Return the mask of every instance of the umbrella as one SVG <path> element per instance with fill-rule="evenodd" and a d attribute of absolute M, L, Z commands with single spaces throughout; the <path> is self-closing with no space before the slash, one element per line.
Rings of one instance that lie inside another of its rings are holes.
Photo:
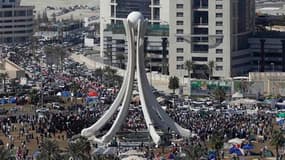
<path fill-rule="evenodd" d="M 244 154 L 242 152 L 239 148 L 233 147 L 231 149 L 230 147 L 229 153 L 232 154 L 236 154 L 237 156 L 241 156 Z"/>
<path fill-rule="evenodd" d="M 254 148 L 253 145 L 249 144 L 245 144 L 242 148 L 246 150 L 250 150 Z"/>

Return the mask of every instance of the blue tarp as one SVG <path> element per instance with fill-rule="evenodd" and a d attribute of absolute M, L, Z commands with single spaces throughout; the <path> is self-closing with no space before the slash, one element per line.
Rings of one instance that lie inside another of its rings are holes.
<path fill-rule="evenodd" d="M 17 101 L 16 97 L 10 97 L 9 99 L 9 103 L 12 104 L 16 103 Z"/>
<path fill-rule="evenodd" d="M 98 97 L 87 97 L 86 100 L 87 103 L 94 103 L 98 101 Z"/>
<path fill-rule="evenodd" d="M 8 102 L 8 100 L 6 98 L 2 98 L 0 101 L 1 104 L 7 104 Z"/>
<path fill-rule="evenodd" d="M 77 97 L 83 97 L 83 94 L 79 92 L 74 95 Z"/>
<path fill-rule="evenodd" d="M 231 147 L 233 148 L 230 148 L 229 153 L 232 154 L 236 154 L 238 156 L 242 156 L 242 153 L 240 149 L 235 147 Z"/>
<path fill-rule="evenodd" d="M 242 148 L 246 150 L 250 150 L 254 148 L 253 145 L 249 144 L 245 144 Z"/>
<path fill-rule="evenodd" d="M 61 94 L 61 96 L 66 97 L 70 97 L 71 95 L 72 94 L 68 91 L 62 91 Z"/>

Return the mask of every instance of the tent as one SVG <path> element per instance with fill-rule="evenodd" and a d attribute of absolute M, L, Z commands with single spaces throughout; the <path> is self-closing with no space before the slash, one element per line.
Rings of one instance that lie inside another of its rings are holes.
<path fill-rule="evenodd" d="M 230 102 L 231 105 L 238 105 L 242 104 L 247 105 L 255 105 L 261 102 L 258 101 L 253 99 L 249 99 L 245 98 L 246 99 L 240 99 L 233 101 Z"/>
<path fill-rule="evenodd" d="M 2 98 L 0 101 L 1 104 L 7 104 L 8 102 L 8 100 L 6 98 Z"/>
<path fill-rule="evenodd" d="M 234 138 L 232 140 L 231 138 L 228 142 L 228 143 L 233 144 L 243 144 L 241 143 L 245 140 L 244 139 Z"/>
<path fill-rule="evenodd" d="M 91 97 L 98 97 L 98 93 L 94 91 L 90 91 L 89 93 L 88 91 L 88 96 Z"/>
<path fill-rule="evenodd" d="M 63 91 L 62 93 L 61 91 L 61 96 L 66 97 L 70 97 L 71 95 L 72 94 L 68 91 Z"/>
<path fill-rule="evenodd" d="M 86 97 L 86 103 L 89 103 L 87 104 L 92 103 L 96 103 L 98 101 L 98 97 Z"/>
<path fill-rule="evenodd" d="M 233 147 L 229 149 L 229 153 L 232 154 L 237 154 L 235 155 L 240 156 L 244 155 L 242 150 L 241 149 L 236 147 Z"/>
<path fill-rule="evenodd" d="M 232 97 L 233 98 L 243 98 L 244 97 L 242 93 L 238 92 L 237 92 L 233 94 Z"/>
<path fill-rule="evenodd" d="M 17 102 L 17 101 L 16 97 L 10 97 L 8 101 L 9 101 L 10 104 L 13 104 Z"/>
<path fill-rule="evenodd" d="M 245 150 L 250 150 L 254 148 L 255 147 L 251 144 L 246 144 L 241 148 Z"/>

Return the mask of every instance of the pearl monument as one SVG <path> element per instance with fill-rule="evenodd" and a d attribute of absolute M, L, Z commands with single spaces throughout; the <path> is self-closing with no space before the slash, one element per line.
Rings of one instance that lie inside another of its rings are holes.
<path fill-rule="evenodd" d="M 105 144 L 110 142 L 117 132 L 118 132 L 128 113 L 128 108 L 130 104 L 131 99 L 133 90 L 133 85 L 135 74 L 137 74 L 137 80 L 140 99 L 144 118 L 150 135 L 155 144 L 159 145 L 161 142 L 161 138 L 158 133 L 156 128 L 160 128 L 165 133 L 171 130 L 183 137 L 189 137 L 192 135 L 188 129 L 183 128 L 171 119 L 169 116 L 162 108 L 156 100 L 148 81 L 145 70 L 144 59 L 144 37 L 146 30 L 148 21 L 144 19 L 143 15 L 139 12 L 131 12 L 126 19 L 123 20 L 124 25 L 128 42 L 128 60 L 126 72 L 123 81 L 122 86 L 116 98 L 113 103 L 110 107 L 97 122 L 88 128 L 82 130 L 81 135 L 95 141 L 96 143 Z M 106 134 L 101 137 L 95 137 L 95 133 L 99 131 L 113 116 L 117 111 L 119 109 L 117 116 L 111 127 Z M 134 71 L 137 69 L 137 72 Z"/>

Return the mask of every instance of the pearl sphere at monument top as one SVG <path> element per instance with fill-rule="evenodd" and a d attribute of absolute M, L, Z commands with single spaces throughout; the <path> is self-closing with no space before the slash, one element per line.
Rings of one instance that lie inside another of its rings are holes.
<path fill-rule="evenodd" d="M 133 12 L 132 12 L 128 15 L 127 19 L 133 26 L 137 26 L 140 19 L 142 22 L 144 20 L 144 16 L 139 12 L 135 11 Z"/>

